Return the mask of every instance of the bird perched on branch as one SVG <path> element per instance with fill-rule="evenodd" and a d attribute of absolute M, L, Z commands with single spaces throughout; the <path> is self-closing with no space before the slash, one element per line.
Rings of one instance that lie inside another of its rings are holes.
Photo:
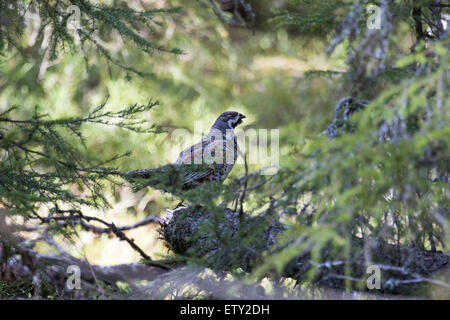
<path fill-rule="evenodd" d="M 240 113 L 233 111 L 228 111 L 221 114 L 214 123 L 205 137 L 199 142 L 183 150 L 174 164 L 169 164 L 156 169 L 133 170 L 126 172 L 123 176 L 133 182 L 137 179 L 142 180 L 134 185 L 134 189 L 139 189 L 149 185 L 172 193 L 177 190 L 187 190 L 206 182 L 222 182 L 230 172 L 236 162 L 239 150 L 234 130 L 242 121 L 246 116 Z"/>

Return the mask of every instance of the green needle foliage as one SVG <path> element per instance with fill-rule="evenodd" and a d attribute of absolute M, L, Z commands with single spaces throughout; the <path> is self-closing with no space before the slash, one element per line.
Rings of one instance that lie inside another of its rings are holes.
<path fill-rule="evenodd" d="M 26 58 L 38 53 L 38 47 L 24 48 L 22 43 L 24 39 L 23 31 L 27 29 L 25 18 L 29 14 L 35 23 L 31 25 L 35 30 L 37 39 L 44 37 L 47 43 L 45 50 L 48 51 L 48 59 L 51 61 L 56 59 L 61 51 L 82 49 L 86 63 L 89 63 L 89 56 L 94 52 L 104 57 L 109 63 L 129 72 L 142 76 L 152 76 L 153 74 L 129 66 L 111 52 L 106 45 L 111 36 L 118 36 L 123 41 L 139 48 L 141 52 L 151 56 L 161 52 L 176 54 L 183 53 L 180 49 L 167 47 L 148 40 L 140 34 L 141 30 L 157 34 L 161 24 L 159 18 L 164 15 L 175 14 L 181 10 L 178 6 L 165 9 L 151 9 L 140 11 L 128 7 L 125 2 L 118 6 L 98 3 L 83 0 L 65 1 L 8 1 L 0 3 L 1 20 L 0 27 L 0 52 L 14 48 Z M 94 36 L 97 32 L 102 37 Z M 34 43 L 39 44 L 39 40 Z"/>
<path fill-rule="evenodd" d="M 100 105 L 87 114 L 77 117 L 71 117 L 54 120 L 49 119 L 37 109 L 31 119 L 16 119 L 11 117 L 14 112 L 15 108 L 11 108 L 1 114 L 0 125 L 2 136 L 0 143 L 2 151 L 1 173 L 0 178 L 2 204 L 13 213 L 36 218 L 36 210 L 42 205 L 55 204 L 69 204 L 74 206 L 87 205 L 97 207 L 101 207 L 107 204 L 104 196 L 105 180 L 111 175 L 116 174 L 116 169 L 107 165 L 126 154 L 118 155 L 100 163 L 88 155 L 81 127 L 86 124 L 92 124 L 112 126 L 141 133 L 154 133 L 158 131 L 152 126 L 146 127 L 144 121 L 137 118 L 144 112 L 149 110 L 159 103 L 153 101 L 147 105 L 134 105 L 117 112 L 105 111 L 106 103 Z M 71 186 L 76 186 L 80 192 L 86 193 L 83 197 L 71 191 Z"/>
<path fill-rule="evenodd" d="M 274 16 L 268 21 L 277 28 L 286 28 L 291 31 L 303 34 L 323 34 L 332 31 L 339 22 L 339 10 L 344 10 L 351 3 L 343 1 L 333 1 L 319 2 L 311 0 L 290 0 L 288 9 L 272 9 Z"/>

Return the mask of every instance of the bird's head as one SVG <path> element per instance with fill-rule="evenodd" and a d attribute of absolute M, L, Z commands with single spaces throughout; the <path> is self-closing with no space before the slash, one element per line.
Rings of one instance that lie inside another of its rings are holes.
<path fill-rule="evenodd" d="M 228 129 L 232 129 L 236 128 L 239 124 L 241 124 L 243 119 L 247 117 L 246 116 L 238 112 L 232 111 L 229 111 L 222 113 L 215 122 L 212 127 L 213 128 L 218 129 L 222 131 L 226 131 Z"/>

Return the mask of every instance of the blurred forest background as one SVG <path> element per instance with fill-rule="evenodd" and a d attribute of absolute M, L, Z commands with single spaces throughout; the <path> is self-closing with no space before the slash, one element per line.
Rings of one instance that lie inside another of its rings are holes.
<path fill-rule="evenodd" d="M 180 1 L 176 0 L 88 1 L 5 1 L 0 3 L 0 228 L 0 298 L 95 298 L 327 298 L 327 292 L 311 293 L 316 283 L 346 292 L 367 287 L 365 267 L 376 262 L 383 266 L 383 293 L 449 299 L 448 251 L 450 142 L 448 2 L 435 0 L 357 1 L 260 0 L 256 1 Z M 202 234 L 210 234 L 220 223 L 213 207 L 241 208 L 250 219 L 262 218 L 264 228 L 281 223 L 276 245 L 268 244 L 260 232 L 250 229 L 216 246 L 213 253 L 199 250 L 174 253 L 158 231 L 160 220 L 181 201 L 179 197 L 150 187 L 135 191 L 119 173 L 132 169 L 154 168 L 174 161 L 181 150 L 199 138 L 181 143 L 171 137 L 178 127 L 193 132 L 195 121 L 205 133 L 221 112 L 235 110 L 247 116 L 242 128 L 279 129 L 280 170 L 272 177 L 257 174 L 264 165 L 236 165 L 224 185 L 213 189 L 215 197 L 207 189 L 185 195 L 188 202 L 214 211 Z M 49 280 L 48 261 L 43 265 L 29 262 L 24 256 L 71 256 L 98 268 L 142 262 L 143 255 L 114 231 L 113 226 L 133 225 L 144 219 L 146 223 L 124 233 L 153 260 L 173 269 L 143 283 L 121 280 L 113 285 L 100 277 L 82 282 L 82 290 L 68 290 L 65 284 L 66 274 L 56 268 Z M 380 253 L 379 261 L 370 254 L 372 244 L 395 247 L 396 253 Z M 94 232 L 82 222 L 104 228 L 103 222 L 76 217 L 78 213 L 110 223 L 108 232 Z M 257 263 L 242 264 L 240 255 L 250 248 L 258 251 Z M 293 260 L 308 254 L 308 268 L 289 272 Z M 380 13 L 380 29 L 367 28 L 373 13 Z M 413 267 L 407 263 L 423 258 L 431 263 Z M 324 269 L 337 271 L 318 279 Z M 28 265 L 29 270 L 16 271 L 19 264 Z M 402 248 L 408 248 L 412 256 L 405 256 Z"/>

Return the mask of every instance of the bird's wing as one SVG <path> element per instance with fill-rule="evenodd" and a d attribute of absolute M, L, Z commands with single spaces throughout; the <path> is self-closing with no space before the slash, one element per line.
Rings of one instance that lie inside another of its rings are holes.
<path fill-rule="evenodd" d="M 175 162 L 175 164 L 191 164 L 196 163 L 195 159 L 199 159 L 201 164 L 201 162 L 203 151 L 203 149 L 207 144 L 212 143 L 208 140 L 204 139 L 199 142 L 183 150 L 180 154 Z"/>
<path fill-rule="evenodd" d="M 204 139 L 191 147 L 184 150 L 180 155 L 175 163 L 176 164 L 193 164 L 191 172 L 187 172 L 183 181 L 183 185 L 194 181 L 198 181 L 212 175 L 215 171 L 219 170 L 226 162 L 226 150 L 230 150 L 233 149 L 233 145 L 230 146 L 230 142 L 225 140 L 216 140 L 212 141 Z"/>

